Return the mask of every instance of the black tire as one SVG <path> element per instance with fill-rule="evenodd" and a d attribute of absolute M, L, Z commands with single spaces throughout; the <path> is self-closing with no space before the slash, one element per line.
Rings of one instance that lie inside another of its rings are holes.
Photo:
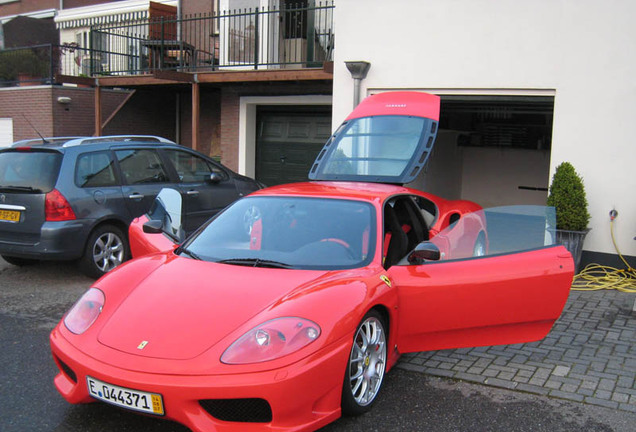
<path fill-rule="evenodd" d="M 91 234 L 88 239 L 83 256 L 79 261 L 79 266 L 82 272 L 91 277 L 98 278 L 130 258 L 130 251 L 127 237 L 120 229 L 112 225 L 103 225 L 96 228 Z"/>
<path fill-rule="evenodd" d="M 386 368 L 387 352 L 387 338 L 386 325 L 381 315 L 376 310 L 371 310 L 365 315 L 356 329 L 352 346 L 346 369 L 343 385 L 341 406 L 343 415 L 360 415 L 370 410 L 376 399 L 381 389 Z"/>
<path fill-rule="evenodd" d="M 2 255 L 2 258 L 8 263 L 17 266 L 21 266 L 19 267 L 25 266 L 32 265 L 38 262 L 39 261 L 35 259 L 31 259 L 15 257 Z"/>

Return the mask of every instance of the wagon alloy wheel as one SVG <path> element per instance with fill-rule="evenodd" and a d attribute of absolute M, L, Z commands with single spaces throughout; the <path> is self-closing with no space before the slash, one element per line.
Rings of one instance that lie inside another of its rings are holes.
<path fill-rule="evenodd" d="M 93 247 L 93 258 L 96 265 L 102 272 L 107 272 L 123 262 L 124 250 L 123 242 L 119 237 L 112 233 L 105 233 L 97 239 Z"/>
<path fill-rule="evenodd" d="M 385 327 L 379 314 L 372 310 L 363 319 L 356 331 L 349 359 L 343 390 L 342 408 L 344 413 L 356 415 L 368 411 L 375 400 L 382 385 L 386 364 L 387 351 Z"/>
<path fill-rule="evenodd" d="M 81 261 L 81 265 L 84 272 L 89 275 L 94 277 L 98 277 L 111 270 L 125 261 L 129 258 L 128 248 L 125 237 L 121 230 L 113 226 L 107 225 L 99 228 L 92 233 L 88 240 L 84 256 Z"/>

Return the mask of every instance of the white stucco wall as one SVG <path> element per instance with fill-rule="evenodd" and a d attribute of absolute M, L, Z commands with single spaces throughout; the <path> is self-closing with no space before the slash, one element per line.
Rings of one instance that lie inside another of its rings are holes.
<path fill-rule="evenodd" d="M 371 62 L 369 74 L 362 84 L 362 96 L 379 89 L 414 89 L 485 94 L 523 94 L 548 91 L 555 96 L 553 139 L 549 176 L 561 161 L 570 161 L 584 178 L 592 219 L 585 249 L 599 252 L 616 253 L 611 243 L 608 212 L 614 207 L 620 213 L 614 228 L 621 252 L 636 256 L 636 173 L 636 145 L 632 136 L 632 119 L 636 111 L 636 57 L 632 54 L 636 31 L 633 19 L 636 14 L 636 2 L 629 0 L 537 0 L 524 2 L 515 0 L 367 0 L 363 1 L 341 0 L 336 4 L 335 15 L 337 42 L 334 63 L 334 94 L 333 117 L 334 126 L 340 123 L 352 107 L 353 82 L 343 61 L 363 60 Z"/>

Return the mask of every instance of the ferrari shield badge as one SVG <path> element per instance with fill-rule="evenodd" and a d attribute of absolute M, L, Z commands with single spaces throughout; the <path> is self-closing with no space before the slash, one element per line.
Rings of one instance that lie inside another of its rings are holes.
<path fill-rule="evenodd" d="M 380 278 L 389 288 L 392 287 L 392 284 L 390 279 L 385 275 L 381 275 Z"/>
<path fill-rule="evenodd" d="M 148 341 L 142 341 L 137 347 L 137 349 L 142 350 L 145 348 L 148 343 Z"/>

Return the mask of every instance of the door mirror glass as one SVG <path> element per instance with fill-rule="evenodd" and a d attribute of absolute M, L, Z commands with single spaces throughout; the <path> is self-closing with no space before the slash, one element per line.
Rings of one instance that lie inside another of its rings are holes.
<path fill-rule="evenodd" d="M 213 173 L 210 173 L 208 181 L 211 183 L 215 184 L 221 182 L 223 178 L 222 177 L 219 173 L 215 172 L 211 172 Z"/>
<path fill-rule="evenodd" d="M 409 253 L 408 258 L 407 258 L 410 264 L 421 264 L 425 261 L 434 261 L 439 260 L 441 255 L 438 247 L 434 244 L 428 241 L 424 241 L 416 246 L 416 247 L 413 251 Z"/>
<path fill-rule="evenodd" d="M 163 232 L 163 222 L 160 220 L 150 220 L 143 224 L 143 232 L 149 234 L 159 234 Z"/>
<path fill-rule="evenodd" d="M 150 221 L 144 225 L 143 230 L 147 233 L 161 232 L 166 234 L 179 243 L 186 237 L 182 225 L 182 211 L 183 211 L 181 194 L 175 189 L 165 188 L 160 191 L 147 215 Z"/>

